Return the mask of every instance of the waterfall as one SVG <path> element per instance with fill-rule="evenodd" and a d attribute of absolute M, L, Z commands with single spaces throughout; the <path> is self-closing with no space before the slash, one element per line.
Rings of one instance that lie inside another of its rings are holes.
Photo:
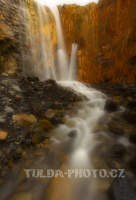
<path fill-rule="evenodd" d="M 70 62 L 69 71 L 69 80 L 72 81 L 76 80 L 76 75 L 77 61 L 77 55 L 78 45 L 74 42 L 72 45 L 72 49 Z"/>
<path fill-rule="evenodd" d="M 56 26 L 57 37 L 58 45 L 57 55 L 58 59 L 57 67 L 56 71 L 58 71 L 57 75 L 57 80 L 62 80 L 60 81 L 68 80 L 68 68 L 69 68 L 68 64 L 68 60 L 67 56 L 66 51 L 64 40 L 63 33 L 62 29 L 61 24 L 59 13 L 59 11 L 57 7 L 58 6 L 51 8 L 50 9 L 54 17 L 55 22 Z"/>
<path fill-rule="evenodd" d="M 23 70 L 25 75 L 36 76 L 38 76 L 41 81 L 43 81 L 50 78 L 55 79 L 56 79 L 55 71 L 54 57 L 51 43 L 52 41 L 51 40 L 50 27 L 48 26 L 49 22 L 48 14 L 46 12 L 44 6 L 39 3 L 34 1 L 35 5 L 34 7 L 31 1 L 26 3 L 26 2 L 20 0 L 20 13 L 21 23 L 20 27 L 21 31 L 21 35 L 23 51 L 23 57 L 24 65 Z M 31 13 L 31 8 L 35 9 L 36 16 Z M 46 34 L 44 29 L 46 26 Z"/>
<path fill-rule="evenodd" d="M 20 9 L 21 23 L 20 28 L 21 26 L 21 33 L 24 65 L 23 70 L 25 75 L 36 76 L 40 77 L 39 78 L 41 82 L 47 79 L 52 79 L 60 81 L 67 81 L 76 80 L 76 76 L 77 54 L 77 44 L 74 42 L 72 45 L 71 58 L 69 63 L 63 35 L 59 13 L 58 7 L 50 7 L 50 10 L 54 18 L 55 23 L 56 27 L 57 41 L 57 50 L 56 67 L 55 64 L 55 54 L 53 53 L 52 44 L 51 32 L 49 24 L 49 18 L 47 13 L 45 7 L 38 2 L 35 2 L 35 6 L 34 8 L 31 2 L 25 2 L 20 0 L 20 5 L 21 5 Z M 35 9 L 36 16 L 31 13 L 31 9 Z"/>

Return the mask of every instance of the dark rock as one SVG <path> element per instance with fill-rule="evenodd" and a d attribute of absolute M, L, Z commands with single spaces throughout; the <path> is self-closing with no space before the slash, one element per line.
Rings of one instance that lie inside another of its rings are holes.
<path fill-rule="evenodd" d="M 116 180 L 115 178 L 110 188 L 109 193 L 112 200 L 136 200 L 136 194 L 132 185 L 126 175 L 125 175 L 124 179 L 122 176 L 121 178 L 117 177 Z"/>
<path fill-rule="evenodd" d="M 130 160 L 129 165 L 134 174 L 136 175 L 136 156 L 134 157 Z"/>
<path fill-rule="evenodd" d="M 132 109 L 136 108 L 136 99 L 134 99 L 128 103 L 127 108 Z"/>
<path fill-rule="evenodd" d="M 135 124 L 136 122 L 136 110 L 125 110 L 123 113 L 123 117 L 128 123 Z"/>
<path fill-rule="evenodd" d="M 136 143 L 136 134 L 132 135 L 130 135 L 129 138 L 130 141 Z"/>
<path fill-rule="evenodd" d="M 77 131 L 75 130 L 73 130 L 69 132 L 68 135 L 69 137 L 74 138 L 77 136 Z"/>
<path fill-rule="evenodd" d="M 42 111 L 42 107 L 43 108 L 42 104 L 38 103 L 37 103 L 33 105 L 33 110 L 34 114 L 39 114 L 40 113 L 41 115 Z"/>
<path fill-rule="evenodd" d="M 114 144 L 116 145 L 112 146 L 112 152 L 113 156 L 118 156 L 119 157 L 123 156 L 126 151 L 126 148 L 121 144 Z"/>
<path fill-rule="evenodd" d="M 27 76 L 27 80 L 30 81 L 34 82 L 35 81 L 39 81 L 39 78 L 37 77 L 33 77 Z"/>
<path fill-rule="evenodd" d="M 56 81 L 52 79 L 49 79 L 45 81 L 46 84 L 50 84 L 55 85 L 58 83 Z"/>
<path fill-rule="evenodd" d="M 10 149 L 14 151 L 17 149 L 16 145 L 12 143 L 10 145 Z"/>
<path fill-rule="evenodd" d="M 15 160 L 17 160 L 21 158 L 23 150 L 21 147 L 19 147 L 15 150 L 17 151 L 12 152 L 12 154 Z"/>
<path fill-rule="evenodd" d="M 118 88 L 120 91 L 121 92 L 125 92 L 127 90 L 127 86 L 123 83 L 120 83 L 118 87 Z"/>
<path fill-rule="evenodd" d="M 105 104 L 105 105 L 104 109 L 109 112 L 114 112 L 118 110 L 119 108 L 119 106 L 117 102 L 112 100 L 107 100 Z"/>
<path fill-rule="evenodd" d="M 56 100 L 52 106 L 53 109 L 58 109 L 59 110 L 63 109 L 63 103 L 57 101 Z"/>
<path fill-rule="evenodd" d="M 27 139 L 25 142 L 25 144 L 29 146 L 31 143 L 31 139 Z"/>
<path fill-rule="evenodd" d="M 120 124 L 115 121 L 114 123 L 114 121 L 110 121 L 109 123 L 108 121 L 108 125 L 107 123 L 109 131 L 112 133 L 119 135 L 123 135 L 124 134 L 124 130 L 123 129 L 120 125 Z"/>
<path fill-rule="evenodd" d="M 38 144 L 43 141 L 46 137 L 46 134 L 44 129 L 39 123 L 35 123 L 33 127 L 33 129 L 30 136 L 31 138 L 32 143 L 34 144 Z"/>

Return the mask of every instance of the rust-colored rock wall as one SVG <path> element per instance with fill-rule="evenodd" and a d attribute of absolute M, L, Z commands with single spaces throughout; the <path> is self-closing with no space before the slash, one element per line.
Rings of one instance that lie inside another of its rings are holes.
<path fill-rule="evenodd" d="M 78 52 L 78 74 L 79 80 L 84 82 L 91 83 L 107 82 L 114 83 L 123 82 L 127 84 L 132 83 L 136 81 L 136 11 L 136 1 L 132 0 L 100 0 L 98 4 L 92 3 L 87 5 L 83 7 L 75 5 L 70 5 L 64 6 L 59 8 L 66 42 L 67 49 L 70 55 L 72 42 L 77 41 L 79 47 Z"/>
<path fill-rule="evenodd" d="M 40 68 L 40 64 L 42 47 L 42 42 L 41 32 L 44 33 L 44 37 L 47 51 L 46 60 L 48 66 L 52 68 L 54 67 L 54 54 L 56 47 L 57 42 L 56 31 L 54 20 L 52 15 L 50 11 L 47 7 L 42 6 L 38 7 L 38 3 L 34 0 L 0 0 L 0 73 L 4 71 L 14 73 L 24 71 L 28 74 L 33 74 L 35 66 Z M 42 19 L 42 22 L 39 20 Z"/>

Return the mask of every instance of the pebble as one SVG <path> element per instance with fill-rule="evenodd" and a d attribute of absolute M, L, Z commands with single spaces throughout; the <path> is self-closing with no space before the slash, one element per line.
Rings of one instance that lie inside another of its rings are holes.
<path fill-rule="evenodd" d="M 22 91 L 19 86 L 15 85 L 12 85 L 12 88 L 16 91 L 20 93 L 22 92 Z"/>
<path fill-rule="evenodd" d="M 5 140 L 7 138 L 8 134 L 7 132 L 1 131 L 0 132 L 0 140 Z"/>
<path fill-rule="evenodd" d="M 11 113 L 15 111 L 10 107 L 5 107 L 5 112 L 7 113 Z"/>

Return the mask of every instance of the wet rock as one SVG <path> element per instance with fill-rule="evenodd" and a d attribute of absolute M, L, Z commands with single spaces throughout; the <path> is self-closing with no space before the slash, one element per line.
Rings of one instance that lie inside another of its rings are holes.
<path fill-rule="evenodd" d="M 44 129 L 39 123 L 35 123 L 33 127 L 33 128 L 30 138 L 31 136 L 31 140 L 33 144 L 38 144 L 44 140 L 46 136 L 45 130 Z"/>
<path fill-rule="evenodd" d="M 131 142 L 136 143 L 136 134 L 132 135 L 131 136 L 130 134 L 129 139 Z"/>
<path fill-rule="evenodd" d="M 124 133 L 123 127 L 120 125 L 121 124 L 115 121 L 116 122 L 113 121 L 109 121 L 111 122 L 108 122 L 107 126 L 108 124 L 108 128 L 109 132 L 114 133 L 118 135 L 123 135 Z"/>
<path fill-rule="evenodd" d="M 45 81 L 46 84 L 50 84 L 55 85 L 58 83 L 56 81 L 52 79 L 49 79 Z"/>
<path fill-rule="evenodd" d="M 19 125 L 22 125 L 27 126 L 31 125 L 36 122 L 37 122 L 37 120 L 35 116 L 31 114 L 29 115 L 25 114 L 22 114 L 18 115 L 13 115 L 12 120 L 13 118 L 13 122 Z"/>
<path fill-rule="evenodd" d="M 51 123 L 51 122 L 45 119 L 41 120 L 39 122 L 45 130 L 49 130 L 53 128 L 52 124 Z"/>
<path fill-rule="evenodd" d="M 136 108 L 136 99 L 134 99 L 128 103 L 127 108 L 132 109 Z"/>
<path fill-rule="evenodd" d="M 126 148 L 121 144 L 114 144 L 116 145 L 112 146 L 112 155 L 115 156 L 120 157 L 124 155 L 126 151 Z"/>
<path fill-rule="evenodd" d="M 136 122 L 136 110 L 125 110 L 122 115 L 123 117 L 127 122 L 131 124 L 135 124 Z"/>
<path fill-rule="evenodd" d="M 0 140 L 6 140 L 7 136 L 8 136 L 8 133 L 3 131 L 0 131 Z"/>
<path fill-rule="evenodd" d="M 35 81 L 39 81 L 39 78 L 37 77 L 32 77 L 28 76 L 26 77 L 28 81 L 30 81 L 34 82 Z"/>
<path fill-rule="evenodd" d="M 136 156 L 132 158 L 129 162 L 130 169 L 132 170 L 135 175 L 136 175 Z"/>
<path fill-rule="evenodd" d="M 74 138 L 77 136 L 77 131 L 75 130 L 73 130 L 69 132 L 68 135 L 69 137 Z"/>
<path fill-rule="evenodd" d="M 54 118 L 56 114 L 54 110 L 52 109 L 48 109 L 44 114 L 42 118 L 45 119 L 50 120 L 48 121 L 52 121 Z"/>
<path fill-rule="evenodd" d="M 126 175 L 124 176 L 126 177 L 118 178 L 120 177 L 115 178 L 111 186 L 109 191 L 111 199 L 114 200 L 136 200 L 136 194 L 132 185 Z"/>
<path fill-rule="evenodd" d="M 109 112 L 114 112 L 118 110 L 119 108 L 119 106 L 117 102 L 112 100 L 107 100 L 105 104 L 105 105 L 104 109 Z"/>

